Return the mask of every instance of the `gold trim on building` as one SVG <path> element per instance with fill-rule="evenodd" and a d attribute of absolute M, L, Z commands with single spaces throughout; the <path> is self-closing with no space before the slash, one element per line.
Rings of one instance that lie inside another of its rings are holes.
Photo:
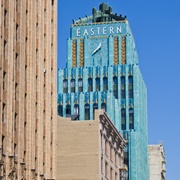
<path fill-rule="evenodd" d="M 118 62 L 118 55 L 119 57 L 118 50 L 118 39 L 116 36 L 114 39 L 114 64 L 116 64 L 117 66 Z"/>
<path fill-rule="evenodd" d="M 126 37 L 122 36 L 121 39 L 121 62 L 122 64 L 126 64 Z"/>
<path fill-rule="evenodd" d="M 77 65 L 77 41 L 73 40 L 72 45 L 72 66 L 74 69 Z"/>
<path fill-rule="evenodd" d="M 84 41 L 81 41 L 80 44 L 80 67 L 83 67 L 84 65 Z"/>

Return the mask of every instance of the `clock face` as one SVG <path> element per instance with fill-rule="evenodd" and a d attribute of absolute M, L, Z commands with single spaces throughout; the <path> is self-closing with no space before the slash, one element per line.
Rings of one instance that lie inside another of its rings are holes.
<path fill-rule="evenodd" d="M 97 39 L 92 39 L 90 43 L 90 52 L 89 52 L 91 56 L 93 59 L 98 59 L 96 60 L 103 58 L 105 56 L 107 56 L 107 51 L 108 53 L 107 48 L 107 39 L 99 38 Z"/>

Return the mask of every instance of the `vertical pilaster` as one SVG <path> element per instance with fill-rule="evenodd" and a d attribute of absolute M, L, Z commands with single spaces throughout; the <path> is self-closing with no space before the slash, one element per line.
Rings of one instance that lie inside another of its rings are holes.
<path fill-rule="evenodd" d="M 72 68 L 72 56 L 73 56 L 72 52 L 73 46 L 72 48 L 73 44 L 71 39 L 68 39 L 67 42 L 67 68 Z M 74 46 L 75 46 L 75 45 L 74 44 Z"/>
<path fill-rule="evenodd" d="M 84 120 L 84 93 L 81 93 L 79 97 L 79 103 L 80 111 L 79 109 L 80 113 L 80 118 L 78 119 L 83 120 Z"/>
<path fill-rule="evenodd" d="M 114 56 L 113 58 L 114 55 L 113 51 L 114 53 L 114 45 L 113 36 L 110 35 L 108 39 L 108 56 L 109 66 L 110 66 L 114 64 Z"/>

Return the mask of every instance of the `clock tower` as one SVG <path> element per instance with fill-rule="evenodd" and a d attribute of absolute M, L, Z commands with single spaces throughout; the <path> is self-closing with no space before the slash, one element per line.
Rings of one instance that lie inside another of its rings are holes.
<path fill-rule="evenodd" d="M 118 130 L 123 135 L 127 142 L 126 146 L 124 163 L 128 170 L 127 180 L 149 180 L 149 171 L 147 147 L 148 134 L 147 127 L 147 96 L 146 87 L 138 65 L 138 57 L 134 39 L 128 22 L 126 16 L 118 15 L 112 12 L 112 8 L 106 4 L 102 3 L 97 11 L 94 7 L 92 10 L 92 15 L 78 20 L 73 20 L 70 33 L 70 37 L 67 41 L 67 65 L 65 69 L 58 69 L 58 115 L 65 117 L 71 117 L 72 120 L 77 120 L 81 121 L 94 119 L 94 113 L 96 109 L 104 109 Z"/>

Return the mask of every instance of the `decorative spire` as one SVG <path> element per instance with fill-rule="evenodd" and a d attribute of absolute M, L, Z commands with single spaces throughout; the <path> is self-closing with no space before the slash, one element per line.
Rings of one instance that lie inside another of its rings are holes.
<path fill-rule="evenodd" d="M 80 24 L 87 23 L 91 21 L 94 23 L 99 22 L 105 22 L 118 21 L 122 21 L 126 19 L 126 16 L 122 17 L 124 16 L 120 15 L 118 16 L 116 12 L 115 15 L 112 11 L 112 7 L 108 6 L 108 4 L 103 3 L 99 5 L 99 11 L 97 11 L 94 7 L 92 10 L 92 14 L 91 16 L 87 16 L 87 14 L 85 18 L 79 18 L 79 20 L 73 20 L 73 24 Z"/>

